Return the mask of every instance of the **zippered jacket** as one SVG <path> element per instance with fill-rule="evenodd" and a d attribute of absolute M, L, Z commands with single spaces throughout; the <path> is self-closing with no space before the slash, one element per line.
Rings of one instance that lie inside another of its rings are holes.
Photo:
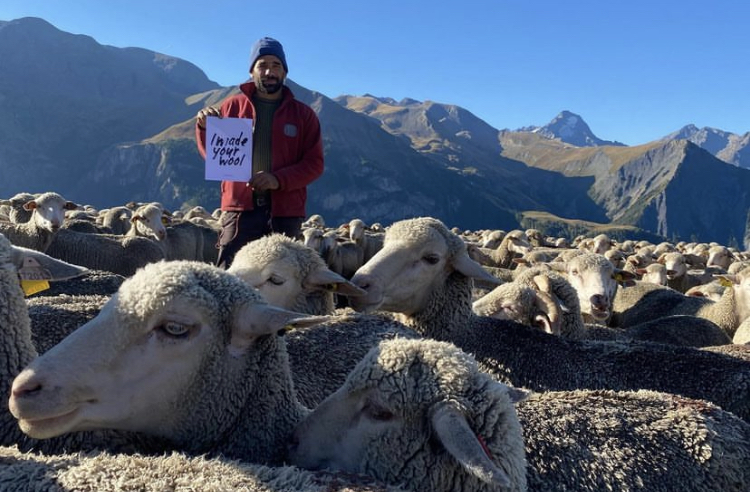
<path fill-rule="evenodd" d="M 271 191 L 271 215 L 278 217 L 306 217 L 307 186 L 321 175 L 324 169 L 323 148 L 319 121 L 314 111 L 307 105 L 295 99 L 292 91 L 286 86 L 282 86 L 283 95 L 281 103 L 274 113 L 272 135 L 272 158 L 271 171 L 279 182 L 279 189 Z M 225 211 L 241 211 L 253 209 L 253 191 L 245 182 L 221 181 L 221 209 Z M 256 90 L 254 82 L 248 82 L 240 85 L 241 93 L 225 99 L 220 108 L 222 117 L 251 118 L 255 121 L 255 109 L 252 103 L 252 97 Z M 205 129 L 199 128 L 196 123 L 196 140 L 199 152 L 205 158 L 206 153 L 205 138 Z"/>

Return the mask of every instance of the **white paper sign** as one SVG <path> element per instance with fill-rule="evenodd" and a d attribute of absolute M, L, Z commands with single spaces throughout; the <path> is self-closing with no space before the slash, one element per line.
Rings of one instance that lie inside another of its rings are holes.
<path fill-rule="evenodd" d="M 240 118 L 229 118 L 207 117 L 206 126 L 206 144 L 205 179 L 209 180 L 246 182 L 250 180 L 252 169 L 252 119 Z"/>

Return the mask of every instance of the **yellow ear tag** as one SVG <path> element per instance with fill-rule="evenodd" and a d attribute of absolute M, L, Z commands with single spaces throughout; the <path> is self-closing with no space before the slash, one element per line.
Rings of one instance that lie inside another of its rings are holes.
<path fill-rule="evenodd" d="M 45 280 L 21 280 L 21 287 L 26 297 L 42 291 L 47 290 L 50 288 L 49 282 Z"/>
<path fill-rule="evenodd" d="M 729 280 L 723 277 L 718 277 L 719 281 L 719 284 L 724 287 L 727 288 L 733 287 L 734 283 Z"/>

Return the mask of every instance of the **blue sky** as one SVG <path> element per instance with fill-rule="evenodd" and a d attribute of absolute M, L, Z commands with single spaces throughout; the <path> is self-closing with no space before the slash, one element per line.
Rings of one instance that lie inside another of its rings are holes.
<path fill-rule="evenodd" d="M 399 100 L 406 97 L 462 106 L 498 129 L 546 124 L 564 109 L 581 115 L 598 137 L 635 145 L 658 139 L 690 123 L 742 134 L 750 131 L 750 4 L 747 0 L 708 1 L 682 0 L 577 1 L 541 0 L 464 0 L 457 2 L 390 0 L 366 1 L 215 0 L 204 2 L 168 0 L 1 0 L 0 21 L 29 16 L 41 17 L 64 31 L 92 36 L 99 43 L 119 47 L 141 47 L 185 59 L 201 68 L 210 79 L 228 87 L 247 79 L 248 52 L 255 39 L 268 35 L 279 39 L 285 47 L 291 78 L 300 85 L 329 96 L 370 94 Z"/>

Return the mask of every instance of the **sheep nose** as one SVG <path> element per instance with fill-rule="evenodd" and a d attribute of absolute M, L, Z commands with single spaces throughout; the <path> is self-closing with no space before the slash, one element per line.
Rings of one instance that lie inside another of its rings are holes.
<path fill-rule="evenodd" d="M 591 297 L 591 305 L 598 309 L 605 310 L 609 308 L 609 304 L 605 296 L 600 294 L 596 294 Z"/>
<path fill-rule="evenodd" d="M 366 291 L 370 290 L 373 284 L 373 279 L 370 275 L 364 274 L 356 274 L 352 277 L 351 282 L 353 283 L 358 287 Z"/>
<path fill-rule="evenodd" d="M 40 381 L 39 381 L 34 378 L 22 378 L 23 374 L 18 376 L 13 384 L 11 391 L 11 398 L 24 398 L 37 394 L 42 390 L 43 386 Z"/>

